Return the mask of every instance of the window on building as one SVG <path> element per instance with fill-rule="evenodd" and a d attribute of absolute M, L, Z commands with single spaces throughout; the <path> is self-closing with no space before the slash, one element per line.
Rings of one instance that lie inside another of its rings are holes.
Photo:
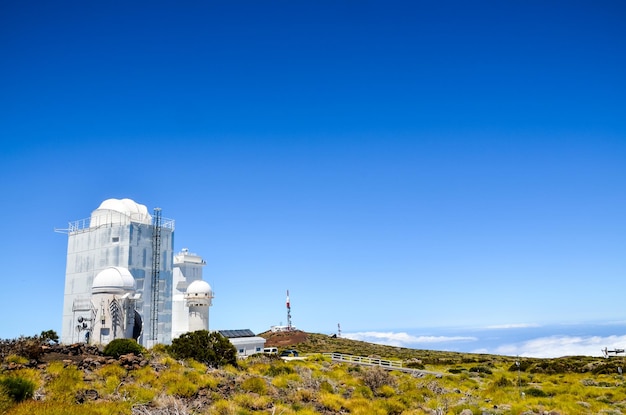
<path fill-rule="evenodd" d="M 119 243 L 119 237 L 112 237 L 112 243 Z"/>

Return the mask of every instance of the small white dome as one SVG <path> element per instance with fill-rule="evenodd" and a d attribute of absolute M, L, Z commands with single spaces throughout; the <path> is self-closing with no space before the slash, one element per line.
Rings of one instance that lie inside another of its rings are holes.
<path fill-rule="evenodd" d="M 202 280 L 196 280 L 191 283 L 188 287 L 186 291 L 186 297 L 208 297 L 213 298 L 213 293 L 211 287 L 208 283 Z"/>
<path fill-rule="evenodd" d="M 92 294 L 101 293 L 110 293 L 131 292 L 135 292 L 135 281 L 132 275 L 128 269 L 121 267 L 108 267 L 97 274 L 93 281 L 92 288 Z"/>

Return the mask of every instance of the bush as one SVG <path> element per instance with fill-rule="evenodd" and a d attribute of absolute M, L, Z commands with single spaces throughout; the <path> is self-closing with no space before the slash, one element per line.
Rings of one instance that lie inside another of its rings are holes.
<path fill-rule="evenodd" d="M 415 369 L 419 369 L 421 370 L 425 369 L 425 365 L 423 364 L 421 360 L 420 360 L 413 359 L 403 364 L 405 365 L 402 366 L 409 368 Z"/>
<path fill-rule="evenodd" d="M 493 384 L 497 387 L 508 387 L 513 385 L 513 384 L 510 380 L 503 376 L 502 376 L 496 380 Z"/>
<path fill-rule="evenodd" d="M 241 383 L 241 387 L 244 391 L 249 392 L 260 394 L 265 394 L 267 390 L 267 386 L 263 378 L 257 377 L 251 377 L 246 379 Z"/>
<path fill-rule="evenodd" d="M 57 333 L 53 330 L 49 330 L 45 331 L 42 331 L 39 337 L 43 343 L 52 344 L 50 343 L 57 344 L 59 343 L 59 338 Z"/>
<path fill-rule="evenodd" d="M 469 369 L 469 372 L 477 373 L 481 373 L 491 375 L 492 373 L 491 369 L 488 368 L 483 366 L 477 366 Z"/>
<path fill-rule="evenodd" d="M 376 394 L 379 389 L 383 386 L 388 386 L 395 387 L 396 383 L 396 379 L 387 371 L 378 367 L 374 367 L 364 372 L 362 376 L 363 383 L 367 386 Z"/>
<path fill-rule="evenodd" d="M 524 372 L 528 370 L 531 366 L 531 362 L 522 360 L 515 363 L 513 363 L 508 369 L 508 371 L 515 372 L 519 371 Z M 518 364 L 516 364 L 519 363 L 519 367 Z"/>
<path fill-rule="evenodd" d="M 294 369 L 290 366 L 286 365 L 282 360 L 279 362 L 277 362 L 268 367 L 266 371 L 265 370 L 265 375 L 273 377 L 278 376 L 284 374 L 289 374 L 294 373 Z"/>
<path fill-rule="evenodd" d="M 537 388 L 529 388 L 524 391 L 525 395 L 535 397 L 548 397 L 549 395 L 541 389 Z"/>
<path fill-rule="evenodd" d="M 84 388 L 83 376 L 83 372 L 74 365 L 64 366 L 64 363 L 60 361 L 51 362 L 46 371 L 52 378 L 45 384 L 46 394 L 46 400 L 61 402 L 68 404 L 74 402 L 78 391 Z"/>
<path fill-rule="evenodd" d="M 17 403 L 32 398 L 35 390 L 35 385 L 32 381 L 18 377 L 8 377 L 0 380 L 0 386 L 6 395 L 10 397 L 13 401 Z"/>
<path fill-rule="evenodd" d="M 143 347 L 137 343 L 134 339 L 115 339 L 106 345 L 103 351 L 104 355 L 116 358 L 116 359 L 123 355 L 128 354 L 142 355 L 144 351 Z"/>
<path fill-rule="evenodd" d="M 22 356 L 30 360 L 37 360 L 41 357 L 42 351 L 42 343 L 38 337 L 22 337 L 16 341 L 14 348 L 14 353 L 18 355 Z"/>
<path fill-rule="evenodd" d="M 168 350 L 172 357 L 179 359 L 192 359 L 210 366 L 219 367 L 229 365 L 237 366 L 237 351 L 234 345 L 226 338 L 217 332 L 208 333 L 205 329 L 184 334 L 173 340 L 171 345 Z"/>

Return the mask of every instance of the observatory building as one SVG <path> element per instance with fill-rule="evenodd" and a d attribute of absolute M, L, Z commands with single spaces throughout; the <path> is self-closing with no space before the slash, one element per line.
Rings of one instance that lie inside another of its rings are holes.
<path fill-rule="evenodd" d="M 92 304 L 94 312 L 91 318 L 91 330 L 86 332 L 88 341 L 93 344 L 106 344 L 116 338 L 133 338 L 137 340 L 141 332 L 141 318 L 135 310 L 135 303 L 141 296 L 135 293 L 135 281 L 128 269 L 120 267 L 108 267 L 97 274 L 93 281 L 92 290 Z M 89 323 L 83 317 L 79 323 L 85 323 L 87 328 Z"/>
<path fill-rule="evenodd" d="M 116 338 L 134 338 L 145 347 L 150 347 L 157 343 L 169 344 L 174 337 L 191 330 L 208 329 L 208 308 L 212 303 L 213 293 L 210 286 L 202 280 L 202 268 L 206 263 L 200 257 L 185 250 L 174 257 L 173 251 L 174 220 L 162 218 L 158 207 L 151 216 L 146 207 L 129 199 L 107 199 L 86 219 L 70 222 L 67 230 L 68 242 L 61 341 L 65 343 L 86 342 L 105 344 Z M 198 298 L 193 301 L 187 297 L 191 295 Z"/>
<path fill-rule="evenodd" d="M 204 330 L 209 330 L 209 308 L 212 304 L 213 293 L 209 284 L 202 280 L 202 267 L 207 263 L 196 254 L 190 253 L 186 248 L 174 256 L 173 263 L 173 282 L 172 319 L 173 323 L 172 338 L 176 338 L 189 331 Z"/>

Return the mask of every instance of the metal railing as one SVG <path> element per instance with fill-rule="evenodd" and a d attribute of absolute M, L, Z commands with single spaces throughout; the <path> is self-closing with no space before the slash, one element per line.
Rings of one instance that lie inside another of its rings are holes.
<path fill-rule="evenodd" d="M 332 360 L 342 362 L 373 366 L 382 366 L 388 368 L 393 368 L 402 369 L 403 365 L 401 361 L 395 361 L 377 358 L 359 356 L 337 353 L 325 353 L 324 355 L 330 356 Z"/>
<path fill-rule="evenodd" d="M 91 226 L 91 217 L 73 221 L 68 223 L 68 229 L 57 229 L 55 231 L 71 233 L 84 231 L 92 228 L 96 228 L 112 226 L 134 222 L 143 223 L 141 220 L 136 220 L 136 218 L 129 217 L 121 213 L 119 216 L 114 219 L 110 216 L 102 220 L 102 217 L 98 217 L 97 226 Z M 174 230 L 175 226 L 175 219 L 161 218 L 161 227 L 167 229 Z"/>
<path fill-rule="evenodd" d="M 325 353 L 322 355 L 330 357 L 332 361 L 369 366 L 377 366 L 387 370 L 394 370 L 417 374 L 424 375 L 429 374 L 438 377 L 443 377 L 442 373 L 419 369 L 404 367 L 401 361 L 397 361 L 377 358 L 360 356 L 338 353 Z"/>

